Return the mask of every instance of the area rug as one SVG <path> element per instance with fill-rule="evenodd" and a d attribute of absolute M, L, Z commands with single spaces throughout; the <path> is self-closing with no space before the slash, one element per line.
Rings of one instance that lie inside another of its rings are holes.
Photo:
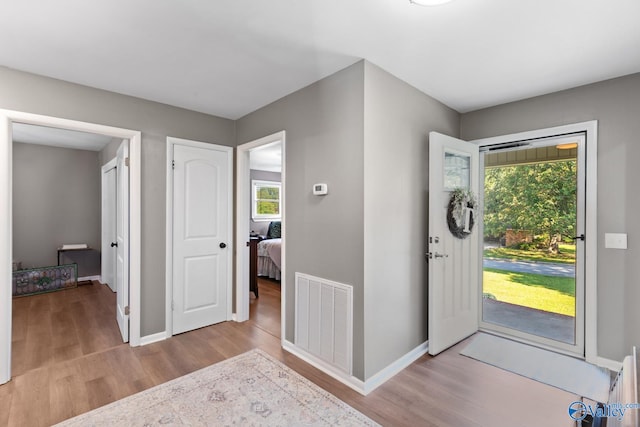
<path fill-rule="evenodd" d="M 461 354 L 494 366 L 555 387 L 598 402 L 607 403 L 611 379 L 609 370 L 595 366 L 578 359 L 488 334 L 478 333 L 473 337 L 471 342 L 462 350 Z"/>
<path fill-rule="evenodd" d="M 57 426 L 150 426 L 163 425 L 234 426 L 240 425 L 259 426 L 379 426 L 375 422 L 329 393 L 325 391 L 262 351 L 256 349 L 168 382 L 63 422 Z"/>

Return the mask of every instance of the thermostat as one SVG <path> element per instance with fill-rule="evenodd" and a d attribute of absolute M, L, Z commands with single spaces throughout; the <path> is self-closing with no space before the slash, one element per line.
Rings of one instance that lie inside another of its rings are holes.
<path fill-rule="evenodd" d="M 316 195 L 324 195 L 328 194 L 328 187 L 326 183 L 320 183 L 318 184 L 314 184 L 313 189 L 313 194 Z"/>

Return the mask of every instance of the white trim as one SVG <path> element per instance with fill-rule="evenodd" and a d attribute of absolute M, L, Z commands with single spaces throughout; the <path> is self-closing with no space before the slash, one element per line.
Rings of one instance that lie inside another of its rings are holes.
<path fill-rule="evenodd" d="M 298 357 L 326 374 L 365 396 L 377 388 L 413 363 L 418 359 L 428 352 L 428 341 L 421 344 L 384 368 L 367 380 L 363 381 L 351 375 L 349 375 L 332 365 L 310 354 L 289 341 L 283 340 L 282 346 L 284 350 Z"/>
<path fill-rule="evenodd" d="M 144 336 L 140 338 L 140 345 L 143 346 L 157 342 L 165 340 L 170 337 L 166 332 L 167 331 L 163 331 L 161 332 Z"/>
<path fill-rule="evenodd" d="M 179 145 L 217 151 L 227 152 L 228 184 L 229 188 L 227 200 L 228 206 L 228 215 L 227 230 L 229 230 L 229 243 L 227 244 L 230 254 L 227 261 L 227 320 L 233 320 L 233 277 L 233 255 L 234 251 L 233 236 L 233 198 L 234 194 L 233 189 L 233 147 L 225 146 L 212 143 L 190 140 L 169 136 L 165 139 L 167 144 L 166 151 L 166 201 L 165 206 L 166 212 L 165 235 L 165 328 L 165 335 L 170 338 L 173 334 L 172 300 L 173 296 L 173 162 L 173 149 L 175 145 Z"/>
<path fill-rule="evenodd" d="M 584 122 L 488 138 L 471 141 L 482 146 L 516 141 L 537 139 L 568 134 L 585 133 L 586 141 L 586 189 L 587 195 L 585 213 L 585 288 L 584 317 L 585 321 L 584 344 L 584 355 L 587 362 L 596 364 L 599 359 L 597 351 L 597 255 L 598 243 L 597 220 L 597 152 L 598 122 L 595 120 Z"/>
<path fill-rule="evenodd" d="M 97 281 L 101 281 L 101 276 L 99 275 L 94 275 L 90 276 L 78 277 L 77 280 L 78 282 L 83 281 L 92 281 L 96 280 Z"/>
<path fill-rule="evenodd" d="M 365 383 L 361 380 L 351 375 L 349 375 L 337 368 L 305 351 L 288 340 L 283 340 L 282 346 L 284 350 L 294 355 L 333 378 L 348 386 L 362 395 L 366 395 L 365 388 L 366 390 Z"/>
<path fill-rule="evenodd" d="M 12 269 L 11 265 L 12 259 L 12 128 L 10 118 L 5 114 L 0 114 L 0 121 L 0 236 L 7 236 L 0 241 L 0 283 L 4 281 L 6 285 L 0 287 L 0 385 L 8 382 L 11 377 L 11 342 L 12 320 L 12 290 L 9 284 L 12 283 Z"/>
<path fill-rule="evenodd" d="M 424 342 L 380 371 L 365 381 L 365 385 L 364 389 L 365 395 L 371 392 L 388 380 L 406 368 L 418 359 L 428 352 L 428 341 Z"/>
<path fill-rule="evenodd" d="M 5 237 L 0 243 L 0 279 L 4 278 L 5 283 L 11 283 L 12 242 L 12 215 L 11 211 L 12 179 L 12 150 L 11 123 L 16 122 L 100 134 L 115 138 L 130 139 L 130 271 L 130 346 L 138 346 L 140 339 L 140 269 L 141 235 L 140 223 L 141 209 L 141 161 L 140 157 L 141 135 L 139 131 L 22 112 L 0 109 L 0 172 L 0 205 L 5 207 L 0 210 L 0 235 Z M 0 384 L 10 381 L 11 367 L 11 289 L 7 284 L 0 293 Z"/>
<path fill-rule="evenodd" d="M 283 347 L 285 342 L 286 296 L 286 223 L 285 219 L 286 205 L 286 131 L 281 131 L 237 146 L 236 183 L 236 270 L 235 279 L 236 300 L 235 311 L 236 321 L 241 322 L 249 320 L 249 256 L 245 243 L 250 233 L 249 221 L 251 217 L 251 205 L 249 196 L 251 189 L 249 155 L 251 150 L 266 145 L 278 142 L 282 143 L 281 198 L 281 219 L 282 223 L 281 234 L 282 239 L 281 254 L 281 338 Z"/>

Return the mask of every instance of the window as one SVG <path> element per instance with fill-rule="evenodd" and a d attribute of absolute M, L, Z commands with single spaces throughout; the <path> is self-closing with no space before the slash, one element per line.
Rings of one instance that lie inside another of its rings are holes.
<path fill-rule="evenodd" d="M 281 212 L 280 208 L 281 200 L 281 182 L 268 181 L 252 180 L 252 219 L 255 221 L 267 221 L 281 218 Z"/>

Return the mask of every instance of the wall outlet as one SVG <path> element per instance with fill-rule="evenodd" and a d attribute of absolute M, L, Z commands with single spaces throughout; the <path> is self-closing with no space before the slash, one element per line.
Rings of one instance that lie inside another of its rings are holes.
<path fill-rule="evenodd" d="M 620 249 L 627 249 L 627 233 L 605 233 L 605 248 Z"/>

